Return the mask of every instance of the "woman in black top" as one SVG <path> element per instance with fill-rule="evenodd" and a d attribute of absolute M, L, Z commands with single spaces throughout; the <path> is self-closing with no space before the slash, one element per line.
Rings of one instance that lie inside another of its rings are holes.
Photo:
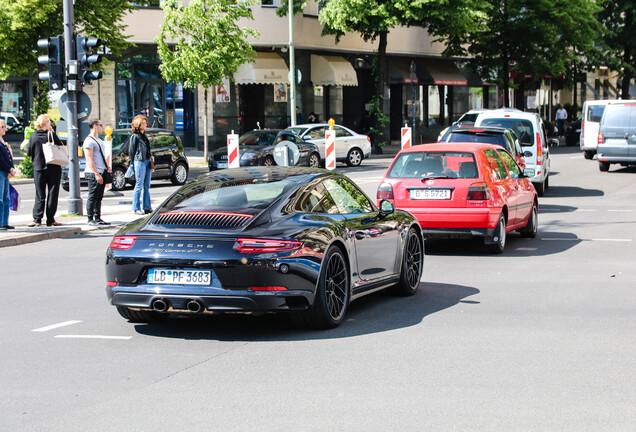
<path fill-rule="evenodd" d="M 9 225 L 8 221 L 10 206 L 10 184 L 9 179 L 16 174 L 16 170 L 14 166 L 12 155 L 9 145 L 5 143 L 2 138 L 5 134 L 6 130 L 6 122 L 0 119 L 0 230 L 14 229 L 14 227 Z"/>
<path fill-rule="evenodd" d="M 46 222 L 47 226 L 59 226 L 62 224 L 55 221 L 55 216 L 57 209 L 62 167 L 58 165 L 51 164 L 47 164 L 42 149 L 42 145 L 48 142 L 49 131 L 52 132 L 53 139 L 56 145 L 65 145 L 53 131 L 48 114 L 41 114 L 35 121 L 36 130 L 30 137 L 27 149 L 27 155 L 32 158 L 34 169 L 34 182 L 36 191 L 36 195 L 33 210 L 33 221 L 26 226 L 32 227 L 41 225 L 46 201 Z"/>
<path fill-rule="evenodd" d="M 138 115 L 133 118 L 131 123 L 133 131 L 130 141 L 128 153 L 130 159 L 133 164 L 134 168 L 136 182 L 134 187 L 132 208 L 135 214 L 147 214 L 152 212 L 150 196 L 149 191 L 152 171 L 151 166 L 151 158 L 150 143 L 145 133 L 147 126 L 147 118 L 143 115 Z M 142 202 L 140 207 L 140 197 Z"/>

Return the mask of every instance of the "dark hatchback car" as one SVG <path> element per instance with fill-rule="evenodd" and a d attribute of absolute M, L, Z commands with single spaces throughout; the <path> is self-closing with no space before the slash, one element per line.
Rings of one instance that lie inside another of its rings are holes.
<path fill-rule="evenodd" d="M 276 145 L 283 141 L 289 141 L 297 145 L 301 156 L 295 166 L 320 167 L 320 154 L 316 145 L 312 143 L 304 141 L 296 135 L 288 131 L 277 129 L 264 129 L 262 130 L 255 130 L 242 134 L 239 138 L 239 148 L 240 166 L 271 166 L 276 165 L 274 158 L 274 149 Z M 227 147 L 222 147 L 212 151 L 208 158 L 208 166 L 210 171 L 228 168 L 228 156 Z"/>
<path fill-rule="evenodd" d="M 146 133 L 151 145 L 151 151 L 156 167 L 152 175 L 152 180 L 159 179 L 170 179 L 174 185 L 183 185 L 187 181 L 189 170 L 189 163 L 183 151 L 183 145 L 180 137 L 169 129 L 146 129 Z M 128 179 L 124 178 L 129 162 L 128 152 L 129 140 L 132 133 L 131 129 L 118 129 L 113 131 L 112 140 L 112 163 L 113 177 L 112 190 L 122 190 L 127 183 L 134 184 L 135 180 L 134 176 Z M 65 190 L 69 190 L 68 166 L 63 168 L 62 179 L 62 186 Z M 81 176 L 80 180 L 82 185 L 86 184 L 84 178 L 85 160 L 82 156 L 80 163 Z"/>
<path fill-rule="evenodd" d="M 525 161 L 523 152 L 519 140 L 514 132 L 510 129 L 497 127 L 460 127 L 449 131 L 440 142 L 464 142 L 487 143 L 498 145 L 506 149 L 513 157 L 522 170 L 525 169 Z"/>
<path fill-rule="evenodd" d="M 129 223 L 115 234 L 106 253 L 107 298 L 123 317 L 133 322 L 161 321 L 172 314 L 283 312 L 291 314 L 294 321 L 302 327 L 333 328 L 342 322 L 351 300 L 387 288 L 399 295 L 414 295 L 419 285 L 423 270 L 424 248 L 420 225 L 411 214 L 397 209 L 388 201 L 381 201 L 379 207 L 354 183 L 342 174 L 321 169 L 294 167 L 245 167 L 211 172 L 180 188 L 149 216 Z"/>

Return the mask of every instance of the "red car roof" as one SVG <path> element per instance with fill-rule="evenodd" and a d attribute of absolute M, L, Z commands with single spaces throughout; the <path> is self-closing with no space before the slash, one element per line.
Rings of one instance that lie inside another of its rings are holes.
<path fill-rule="evenodd" d="M 446 142 L 444 143 L 436 143 L 416 145 L 404 150 L 401 150 L 400 153 L 404 153 L 428 151 L 462 151 L 473 152 L 478 149 L 483 148 L 489 148 L 500 149 L 503 147 L 493 144 L 468 142 L 464 143 L 460 142 L 452 142 L 450 143 Z"/>

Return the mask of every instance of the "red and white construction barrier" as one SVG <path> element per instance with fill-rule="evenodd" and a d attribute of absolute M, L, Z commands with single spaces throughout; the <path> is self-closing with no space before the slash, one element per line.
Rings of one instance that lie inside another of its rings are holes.
<path fill-rule="evenodd" d="M 401 129 L 401 149 L 406 149 L 411 147 L 412 143 L 412 130 L 410 127 L 406 126 L 402 128 Z"/>
<path fill-rule="evenodd" d="M 232 133 L 228 135 L 227 138 L 228 160 L 228 168 L 240 168 L 239 141 L 239 136 L 233 133 L 234 132 L 232 129 Z"/>
<path fill-rule="evenodd" d="M 335 130 L 329 129 L 325 129 L 325 141 L 326 163 L 326 169 L 330 170 L 334 170 L 336 167 L 335 141 Z"/>

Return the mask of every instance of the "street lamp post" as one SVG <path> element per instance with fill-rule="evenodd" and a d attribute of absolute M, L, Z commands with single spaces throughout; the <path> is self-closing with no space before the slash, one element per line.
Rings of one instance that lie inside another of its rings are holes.
<path fill-rule="evenodd" d="M 296 114 L 295 110 L 296 104 L 296 95 L 295 86 L 296 74 L 294 44 L 294 30 L 293 21 L 294 17 L 293 10 L 294 1 L 290 0 L 288 2 L 289 33 L 289 58 L 290 72 L 288 77 L 290 88 L 290 118 L 292 127 L 296 125 Z"/>

